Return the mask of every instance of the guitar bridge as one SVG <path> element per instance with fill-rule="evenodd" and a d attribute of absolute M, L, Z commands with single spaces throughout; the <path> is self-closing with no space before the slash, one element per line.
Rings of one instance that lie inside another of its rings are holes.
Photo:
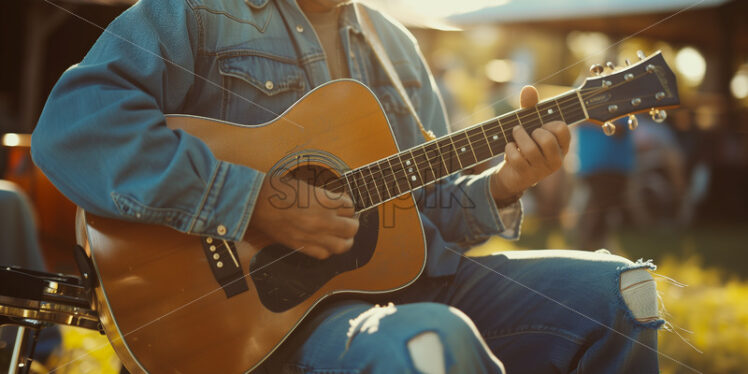
<path fill-rule="evenodd" d="M 229 241 L 210 237 L 206 237 L 201 239 L 203 250 L 214 277 L 226 294 L 227 298 L 230 298 L 241 293 L 249 290 L 247 282 L 240 263 L 236 247 L 234 243 Z"/>

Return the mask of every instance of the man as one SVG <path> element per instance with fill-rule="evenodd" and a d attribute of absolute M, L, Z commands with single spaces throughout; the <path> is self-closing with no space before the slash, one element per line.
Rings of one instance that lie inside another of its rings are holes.
<path fill-rule="evenodd" d="M 270 188 L 270 178 L 253 169 L 217 160 L 199 139 L 165 128 L 163 113 L 187 113 L 242 123 L 260 124 L 276 117 L 307 91 L 334 78 L 349 77 L 365 83 L 377 95 L 387 113 L 399 146 L 404 149 L 423 142 L 419 131 L 363 37 L 353 7 L 336 0 L 142 0 L 113 22 L 81 63 L 66 71 L 52 92 L 31 143 L 34 159 L 61 191 L 85 209 L 94 213 L 167 226 L 188 233 L 240 241 L 249 225 L 281 243 L 318 259 L 348 250 L 359 225 L 350 209 L 330 209 L 326 201 L 312 200 L 307 208 L 276 209 L 269 198 L 279 192 Z M 510 253 L 473 259 L 460 256 L 463 251 L 495 234 L 511 239 L 518 237 L 522 211 L 518 201 L 521 192 L 559 167 L 569 145 L 569 131 L 557 121 L 529 134 L 520 128 L 512 130 L 517 142 L 507 146 L 504 166 L 480 175 L 454 177 L 427 191 L 420 191 L 418 202 L 428 244 L 427 271 L 415 284 L 387 299 L 396 303 L 381 307 L 354 299 L 323 304 L 261 368 L 267 372 L 404 373 L 484 373 L 509 372 L 657 372 L 656 329 L 661 323 L 657 318 L 653 287 L 637 297 L 641 305 L 631 303 L 621 287 L 634 281 L 654 285 L 644 265 L 606 254 L 559 251 Z M 422 122 L 439 137 L 448 132 L 440 95 L 412 37 L 404 28 L 376 11 L 368 12 Z M 458 197 L 462 204 L 442 207 L 427 203 L 441 195 Z M 279 191 L 291 195 L 311 193 L 324 199 L 320 189 L 302 184 L 297 189 Z M 537 92 L 529 87 L 521 92 L 523 106 L 536 104 Z"/>

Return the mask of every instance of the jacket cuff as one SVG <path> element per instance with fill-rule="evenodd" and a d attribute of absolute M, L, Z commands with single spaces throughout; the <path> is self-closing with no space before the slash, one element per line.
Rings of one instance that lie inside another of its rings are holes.
<path fill-rule="evenodd" d="M 475 180 L 467 184 L 465 190 L 465 196 L 469 201 L 462 203 L 468 225 L 475 239 L 479 239 L 497 235 L 509 240 L 515 240 L 519 238 L 521 222 L 522 222 L 522 204 L 518 201 L 500 209 L 497 206 L 491 193 L 490 182 L 494 169 L 492 168 L 477 176 Z"/>
<path fill-rule="evenodd" d="M 247 167 L 219 160 L 219 164 L 207 190 L 198 208 L 197 214 L 187 232 L 194 234 L 208 236 L 233 241 L 241 240 L 244 236 L 254 209 L 264 177 L 264 173 Z"/>

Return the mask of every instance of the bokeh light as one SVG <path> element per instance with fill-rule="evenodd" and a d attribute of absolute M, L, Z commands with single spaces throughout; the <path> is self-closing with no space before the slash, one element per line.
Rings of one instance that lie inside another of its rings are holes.
<path fill-rule="evenodd" d="M 703 81 L 706 71 L 706 61 L 701 53 L 696 49 L 690 46 L 680 49 L 677 53 L 675 59 L 676 68 L 682 75 L 686 84 L 690 86 L 698 86 Z"/>
<path fill-rule="evenodd" d="M 735 74 L 730 83 L 730 89 L 733 96 L 738 99 L 744 99 L 748 97 L 748 64 L 744 64 L 739 71 Z"/>
<path fill-rule="evenodd" d="M 502 59 L 495 59 L 488 62 L 485 67 L 485 72 L 487 77 L 491 80 L 495 82 L 501 83 L 508 82 L 512 79 L 515 73 L 514 65 L 511 61 Z"/>

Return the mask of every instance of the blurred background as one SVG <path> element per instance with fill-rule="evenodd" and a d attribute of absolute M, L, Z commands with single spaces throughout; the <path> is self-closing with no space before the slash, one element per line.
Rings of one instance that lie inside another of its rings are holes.
<path fill-rule="evenodd" d="M 616 66 L 638 61 L 638 49 L 648 55 L 659 50 L 677 75 L 682 106 L 668 111 L 666 120 L 658 124 L 647 114 L 637 115 L 639 126 L 634 132 L 628 129 L 626 118 L 616 122 L 616 135 L 606 137 L 597 124 L 575 125 L 571 150 L 563 169 L 535 186 L 522 198 L 526 214 L 520 242 L 508 242 L 496 238 L 471 252 L 476 255 L 499 251 L 532 248 L 606 249 L 633 259 L 652 259 L 659 266 L 657 279 L 667 324 L 661 335 L 660 351 L 700 371 L 712 373 L 748 373 L 748 199 L 748 10 L 748 2 L 735 0 L 555 0 L 475 0 L 447 1 L 425 0 L 368 0 L 403 23 L 414 33 L 441 88 L 453 129 L 460 129 L 517 108 L 520 88 L 528 83 L 538 87 L 542 100 L 579 86 L 589 75 L 589 65 L 611 62 Z M 7 0 L 0 2 L 0 163 L 0 174 L 6 194 L 0 193 L 0 213 L 26 205 L 30 214 L 22 219 L 0 214 L 0 230 L 29 231 L 20 237 L 0 234 L 0 263 L 72 274 L 77 273 L 72 258 L 74 205 L 61 196 L 34 166 L 29 157 L 29 137 L 51 87 L 66 68 L 80 60 L 102 30 L 40 0 Z M 85 353 L 84 357 L 56 370 L 61 373 L 118 372 L 118 363 L 103 337 L 70 328 L 61 328 L 62 345 L 44 359 L 49 368 Z M 134 0 L 57 0 L 53 2 L 103 28 Z M 662 356 L 663 373 L 694 372 Z M 8 343 L 0 340 L 0 351 L 7 352 Z M 35 250 L 43 254 L 42 259 L 30 256 Z"/>

